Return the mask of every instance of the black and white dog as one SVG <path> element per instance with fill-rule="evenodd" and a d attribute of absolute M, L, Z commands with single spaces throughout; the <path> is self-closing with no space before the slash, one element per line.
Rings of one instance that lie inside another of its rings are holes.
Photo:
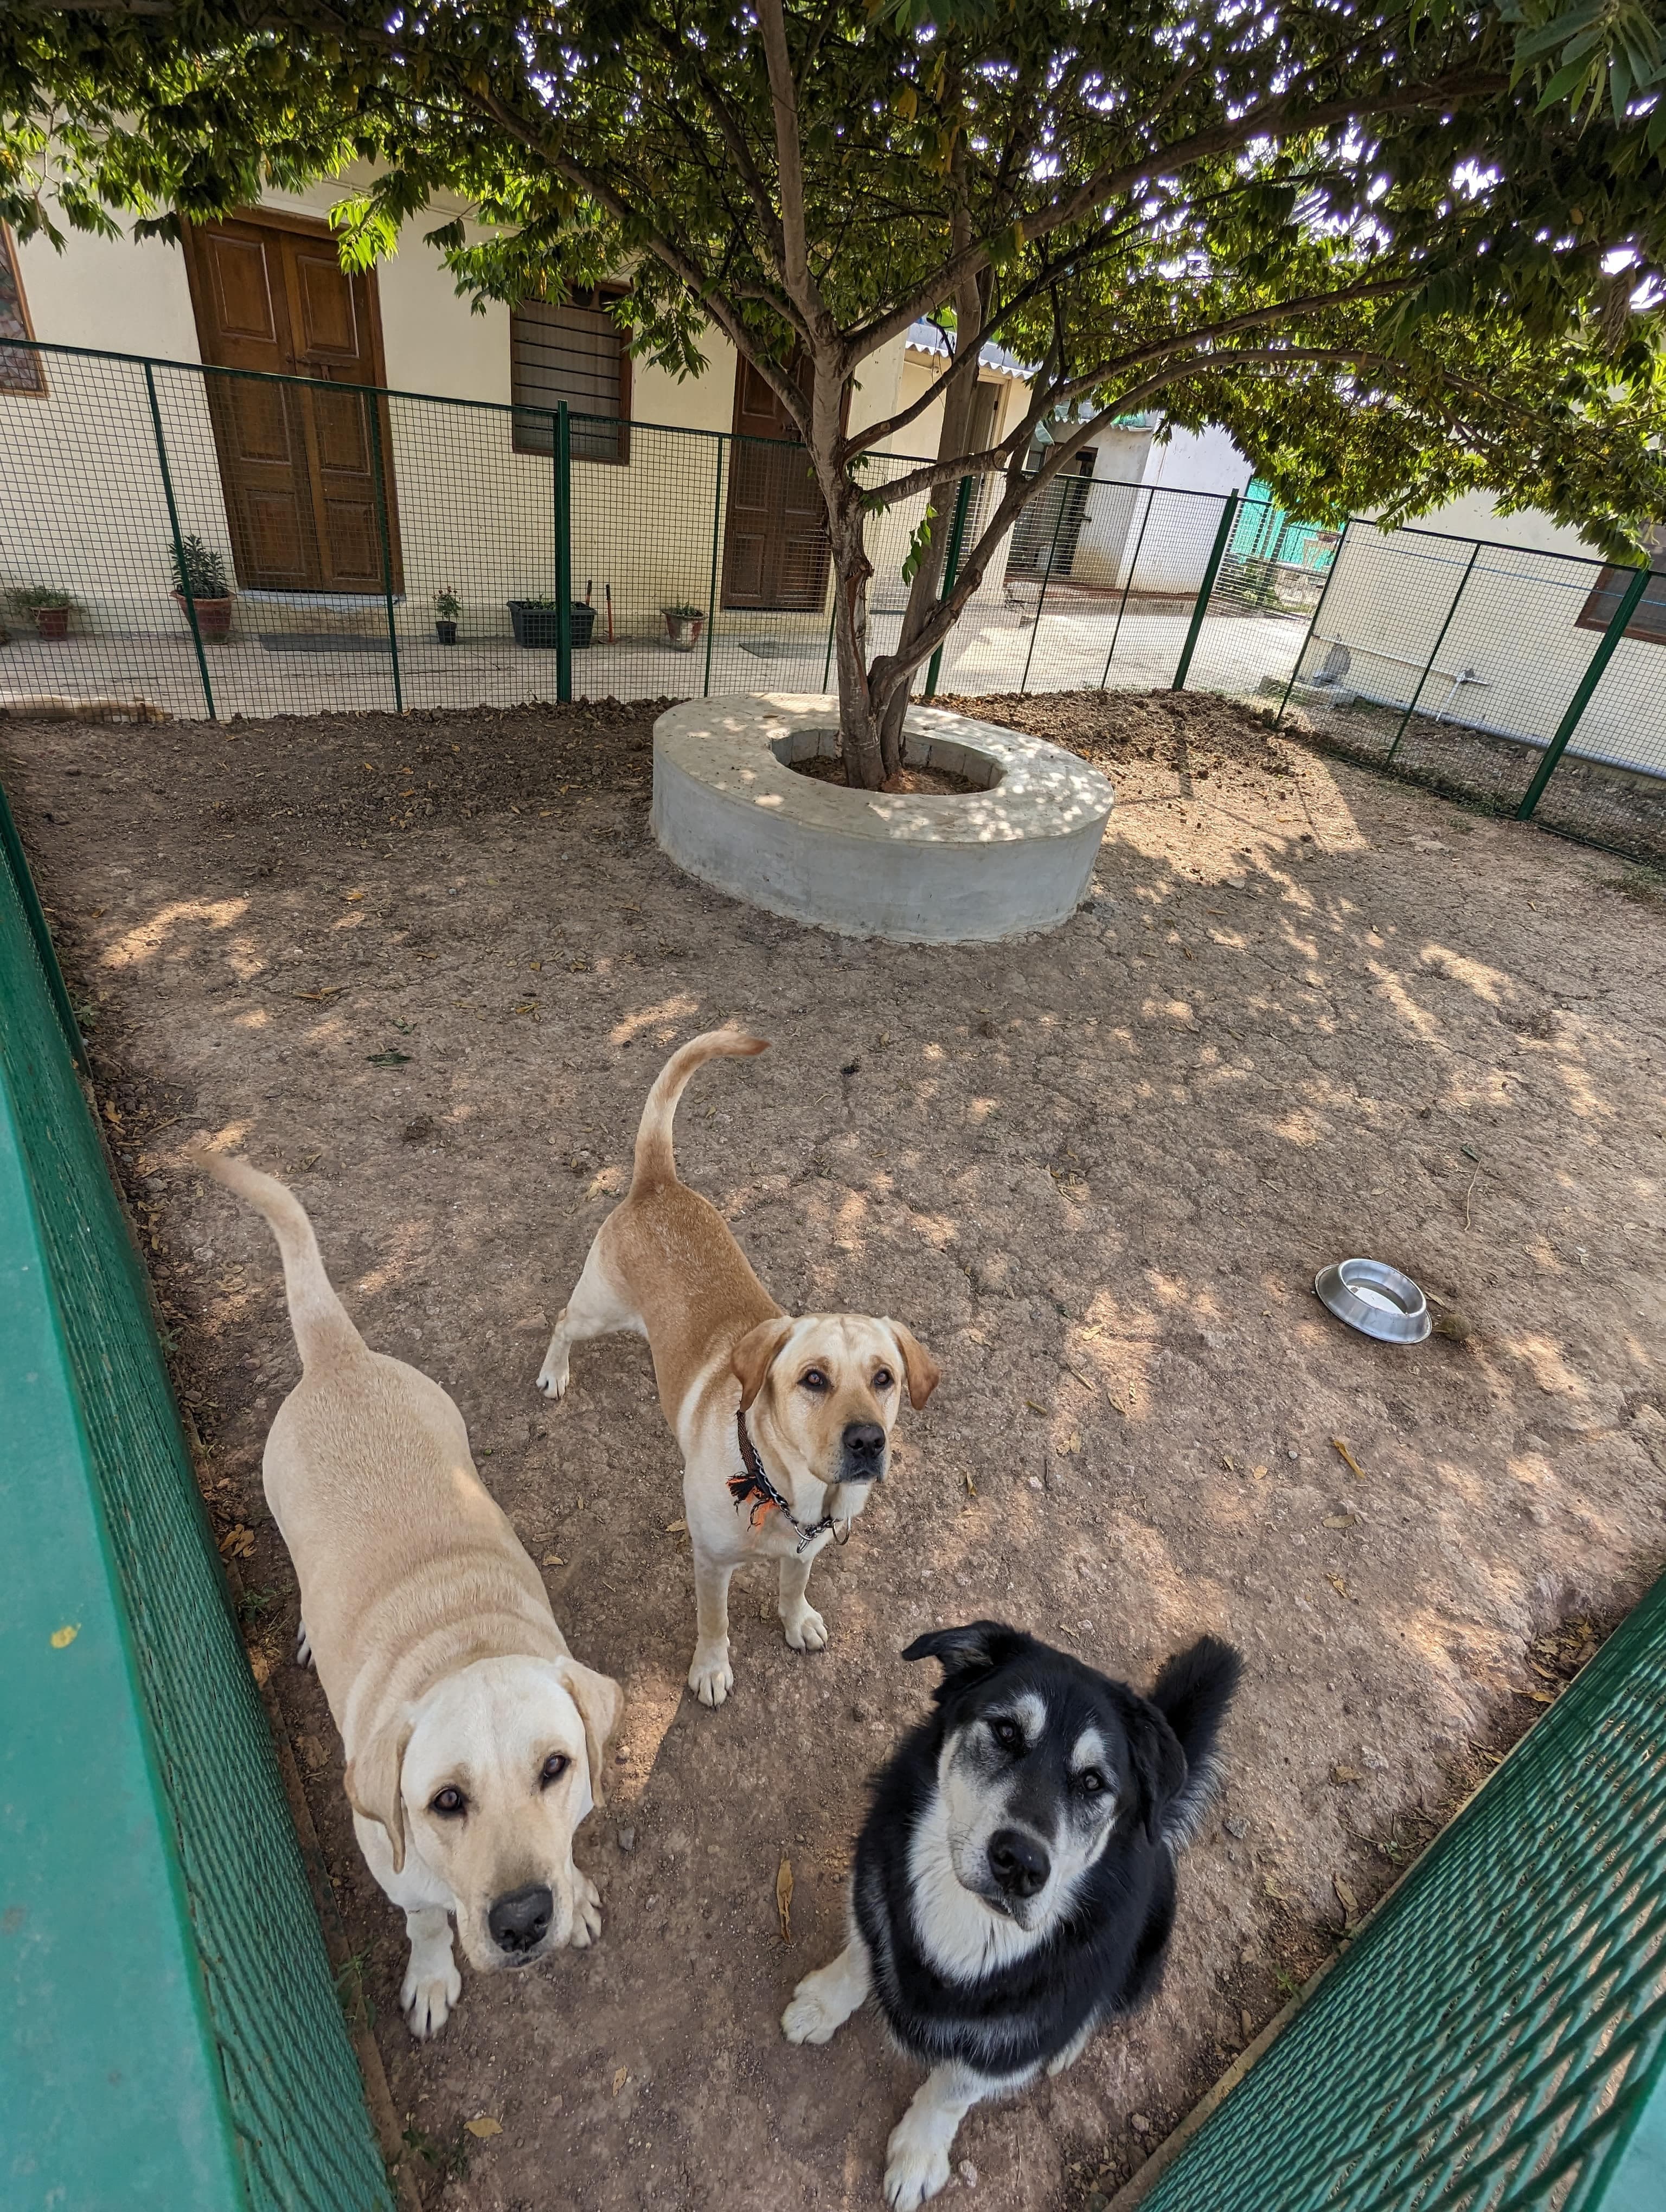
<path fill-rule="evenodd" d="M 1217 1734 L 1242 1669 L 1232 1647 L 1210 1636 L 1165 1662 L 1148 1699 L 1013 1627 L 982 1621 L 920 1637 L 901 1656 L 939 1658 L 945 1670 L 933 1716 L 911 1732 L 879 1778 L 855 1853 L 850 1941 L 840 1956 L 800 1984 L 782 2020 L 790 2042 L 825 2043 L 873 1992 L 898 2045 L 932 2069 L 889 2142 L 885 2195 L 897 2212 L 911 2212 L 948 2183 L 951 2147 L 964 2113 L 980 2100 L 1015 2091 L 1074 2062 L 1097 2027 L 1152 1994 L 1159 1979 L 1176 1907 L 1175 1855 L 1195 1834 L 1218 1779 Z"/>

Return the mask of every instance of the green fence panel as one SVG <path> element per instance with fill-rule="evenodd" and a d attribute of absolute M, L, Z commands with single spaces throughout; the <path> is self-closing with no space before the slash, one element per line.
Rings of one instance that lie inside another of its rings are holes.
<path fill-rule="evenodd" d="M 1666 2201 L 1666 1580 L 1663 1580 L 1437 1842 L 1278 2039 L 1141 2200 L 1141 2212 L 1657 2212 Z"/>
<path fill-rule="evenodd" d="M 13 866 L 0 863 L 0 2204 L 21 2212 L 378 2212 L 392 2202 L 335 1990 L 261 1704 L 246 1662 L 151 1320 L 146 1283 L 104 1161 Z"/>

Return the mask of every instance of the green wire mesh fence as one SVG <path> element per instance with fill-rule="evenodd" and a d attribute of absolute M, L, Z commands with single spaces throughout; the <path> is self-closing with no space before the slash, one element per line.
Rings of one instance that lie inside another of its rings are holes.
<path fill-rule="evenodd" d="M 828 688 L 832 680 L 832 575 L 820 503 L 801 447 L 764 440 L 39 345 L 40 390 L 1 390 L 1 702 L 44 695 L 138 702 L 173 715 L 219 717 Z M 957 550 L 964 565 L 982 556 L 978 587 L 920 689 L 973 694 L 1175 686 L 1219 693 L 1276 713 L 1294 734 L 1492 811 L 1535 813 L 1549 825 L 1648 860 L 1666 855 L 1666 575 L 1652 576 L 1613 630 L 1632 574 L 1590 559 L 1354 521 L 1340 533 L 1290 521 L 1256 485 L 1244 497 L 1103 479 L 1073 470 L 1052 481 L 991 550 L 982 543 L 998 493 L 993 482 L 967 485 Z M 894 648 L 908 595 L 909 558 L 927 501 L 919 493 L 870 517 L 872 648 Z M 872 455 L 863 476 L 874 489 L 917 465 L 909 456 Z M 946 529 L 958 501 L 945 487 L 937 526 Z"/>
<path fill-rule="evenodd" d="M 0 1519 L 8 1538 L 0 1577 L 0 1670 L 9 1705 L 0 1760 L 0 1845 L 13 1937 L 0 1961 L 0 2098 L 9 2205 L 61 2203 L 150 2212 L 392 2212 L 393 2198 L 372 2130 L 259 1696 L 248 1665 L 162 1358 L 146 1282 L 74 1064 L 78 1039 L 18 838 L 0 793 Z"/>
<path fill-rule="evenodd" d="M 1666 1695 L 1666 1581 L 1662 1581 L 1430 1850 L 1281 2034 L 1140 2201 L 1140 2212 L 1653 2212 L 1666 2198 L 1666 1886 L 1661 1867 L 1666 1826 L 1666 1751 L 1657 1718 Z"/>

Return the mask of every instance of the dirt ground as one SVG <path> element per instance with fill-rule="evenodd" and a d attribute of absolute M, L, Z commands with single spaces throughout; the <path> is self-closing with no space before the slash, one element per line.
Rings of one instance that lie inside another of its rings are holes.
<path fill-rule="evenodd" d="M 3 727 L 7 779 L 89 1029 L 103 1109 L 202 1437 L 215 1519 L 243 1578 L 253 1662 L 279 1692 L 429 2207 L 823 2212 L 876 2205 L 885 2140 L 917 2079 L 863 2016 L 826 2050 L 788 2049 L 776 2022 L 795 1979 L 840 1945 L 847 1856 L 869 1772 L 932 1686 L 897 1651 L 929 1625 L 1002 1614 L 1137 1682 L 1202 1629 L 1231 1637 L 1248 1656 L 1223 1802 L 1185 1864 L 1171 1966 L 1159 2000 L 1056 2081 L 965 2124 L 954 2201 L 1065 2212 L 1131 2168 L 1399 1870 L 1458 1790 L 1529 1720 L 1666 1557 L 1664 908 L 1616 862 L 1309 753 L 1219 701 L 1163 695 L 989 702 L 984 711 L 1071 743 L 1110 771 L 1120 794 L 1089 903 L 1056 934 L 1002 946 L 933 951 L 848 942 L 728 902 L 678 873 L 648 837 L 651 707 L 199 726 Z M 416 2046 L 398 2015 L 403 1935 L 354 1850 L 336 1739 L 315 1680 L 291 1663 L 296 1592 L 258 1488 L 263 1434 L 296 1368 L 265 1229 L 180 1169 L 199 1127 L 297 1184 L 346 1300 L 374 1345 L 423 1365 L 453 1394 L 578 1655 L 628 1686 L 612 1796 L 579 1838 L 605 1901 L 604 1941 L 523 1977 L 474 1978 L 438 2041 Z M 564 1405 L 533 1395 L 545 1334 L 623 1176 L 643 1093 L 672 1043 L 733 1017 L 775 1040 L 762 1060 L 703 1072 L 683 1105 L 678 1154 L 785 1304 L 901 1316 L 940 1357 L 945 1380 L 845 1550 L 818 1564 L 811 1591 L 833 1632 L 824 1655 L 787 1651 L 762 1583 L 737 1582 L 735 1693 L 714 1714 L 684 1694 L 693 1607 L 675 1454 L 635 1340 L 581 1347 Z M 1401 1352 L 1348 1334 L 1311 1296 L 1319 1266 L 1359 1252 L 1392 1259 L 1438 1295 L 1453 1334 Z M 775 1912 L 781 1859 L 793 1868 L 790 1943 Z"/>

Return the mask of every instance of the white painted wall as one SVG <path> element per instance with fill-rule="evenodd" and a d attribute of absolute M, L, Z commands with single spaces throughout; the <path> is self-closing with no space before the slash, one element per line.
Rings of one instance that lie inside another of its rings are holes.
<path fill-rule="evenodd" d="M 507 405 L 512 397 L 508 309 L 496 303 L 474 313 L 420 234 L 448 210 L 414 226 L 377 275 L 386 379 L 398 396 L 389 404 L 393 477 L 408 621 L 425 624 L 435 592 L 451 587 L 463 599 L 465 634 L 506 629 L 505 600 L 553 590 L 553 472 L 548 457 L 514 453 L 508 418 L 484 407 L 434 404 L 444 400 Z M 0 582 L 56 585 L 81 603 L 76 629 L 125 632 L 171 629 L 179 618 L 168 600 L 170 530 L 143 372 L 131 364 L 48 356 L 46 396 L 0 394 Z M 617 629 L 654 630 L 661 605 L 683 599 L 704 603 L 710 587 L 718 441 L 676 432 L 728 432 L 733 422 L 736 356 L 714 330 L 704 338 L 705 373 L 680 381 L 646 361 L 634 362 L 629 463 L 574 463 L 574 568 L 578 589 L 613 584 Z M 201 358 L 183 254 L 163 241 L 106 240 L 74 234 L 62 255 L 36 240 L 19 257 L 36 336 L 41 340 L 196 364 Z M 201 378 L 190 373 L 158 371 L 156 383 L 183 526 L 230 555 L 230 540 Z M 893 411 L 904 356 L 900 336 L 870 362 L 852 405 L 856 427 Z M 273 209 L 324 216 L 341 190 L 331 184 L 268 196 Z"/>
<path fill-rule="evenodd" d="M 1411 700 L 1432 654 L 1432 669 L 1419 696 L 1420 712 L 1542 744 L 1552 737 L 1598 644 L 1599 632 L 1578 623 L 1601 568 L 1570 532 L 1574 549 L 1482 548 L 1471 562 L 1472 543 L 1422 525 L 1388 533 L 1356 521 L 1344 541 L 1304 665 L 1304 674 L 1322 665 L 1332 643 L 1347 647 L 1351 665 L 1341 682 L 1366 698 L 1402 707 Z M 1666 646 L 1623 640 L 1577 732 L 1574 753 L 1666 775 Z"/>

